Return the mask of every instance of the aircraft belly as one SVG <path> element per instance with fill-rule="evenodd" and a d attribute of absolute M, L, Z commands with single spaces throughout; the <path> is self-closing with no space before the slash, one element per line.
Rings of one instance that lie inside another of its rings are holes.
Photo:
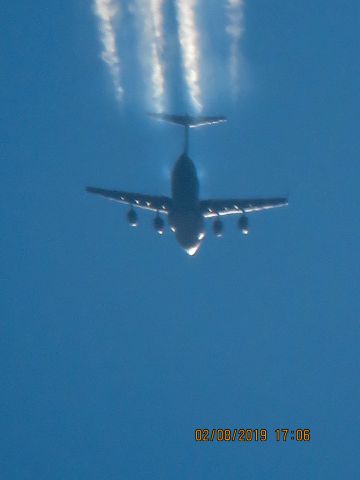
<path fill-rule="evenodd" d="M 204 220 L 199 208 L 194 205 L 192 209 L 182 208 L 176 205 L 171 211 L 169 215 L 169 222 L 172 230 L 175 232 L 178 242 L 185 248 L 191 247 L 197 244 L 199 240 L 204 237 Z"/>

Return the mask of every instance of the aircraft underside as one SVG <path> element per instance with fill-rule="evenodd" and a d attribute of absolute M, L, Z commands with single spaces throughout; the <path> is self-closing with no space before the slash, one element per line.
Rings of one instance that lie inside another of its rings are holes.
<path fill-rule="evenodd" d="M 249 232 L 249 223 L 247 213 L 275 208 L 289 205 L 286 197 L 241 199 L 241 198 L 199 200 L 199 183 L 195 166 L 188 154 L 188 129 L 206 125 L 211 125 L 225 122 L 225 117 L 196 117 L 154 114 L 155 118 L 179 124 L 185 127 L 185 136 L 184 151 L 175 164 L 172 175 L 172 197 L 151 195 L 115 190 L 111 190 L 94 187 L 85 187 L 89 193 L 97 194 L 112 200 L 129 205 L 129 210 L 127 214 L 127 222 L 134 227 L 138 227 L 138 217 L 136 209 L 143 209 L 152 211 L 156 213 L 153 223 L 154 228 L 158 234 L 163 235 L 165 231 L 165 223 L 161 214 L 168 214 L 170 230 L 174 233 L 179 244 L 190 255 L 194 255 L 198 250 L 205 236 L 205 219 L 214 218 L 213 225 L 213 233 L 218 237 L 222 236 L 224 228 L 221 217 L 227 215 L 238 215 L 238 228 L 246 236 Z"/>

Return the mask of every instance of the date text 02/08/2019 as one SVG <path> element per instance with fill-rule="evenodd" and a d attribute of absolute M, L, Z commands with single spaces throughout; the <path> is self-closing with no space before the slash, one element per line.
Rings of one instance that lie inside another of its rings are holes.
<path fill-rule="evenodd" d="M 266 428 L 254 429 L 235 428 L 231 429 L 227 428 L 216 428 L 210 429 L 205 428 L 201 429 L 195 429 L 195 442 L 265 442 L 269 440 L 274 440 L 278 442 L 294 441 L 297 442 L 309 442 L 311 438 L 311 433 L 309 428 L 298 428 L 294 429 L 284 428 L 280 428 L 270 431 Z"/>

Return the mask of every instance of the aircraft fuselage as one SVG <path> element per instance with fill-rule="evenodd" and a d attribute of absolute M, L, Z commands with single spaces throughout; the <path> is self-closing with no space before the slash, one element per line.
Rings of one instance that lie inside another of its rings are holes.
<path fill-rule="evenodd" d="M 199 182 L 195 165 L 185 152 L 178 159 L 173 169 L 171 182 L 172 192 L 172 206 L 169 212 L 169 221 L 171 229 L 175 232 L 176 238 L 178 242 L 186 251 L 190 255 L 194 255 L 200 246 L 200 244 L 205 235 L 204 222 L 200 209 L 199 198 Z"/>

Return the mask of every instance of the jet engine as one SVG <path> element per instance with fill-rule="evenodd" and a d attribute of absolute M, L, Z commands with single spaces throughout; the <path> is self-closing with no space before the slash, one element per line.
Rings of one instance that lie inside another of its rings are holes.
<path fill-rule="evenodd" d="M 240 230 L 241 230 L 242 234 L 247 235 L 249 234 L 249 226 L 248 217 L 244 215 L 243 215 L 239 217 L 238 226 Z"/>
<path fill-rule="evenodd" d="M 221 237 L 223 233 L 223 222 L 218 218 L 214 220 L 213 226 L 213 230 L 214 234 L 218 237 Z"/>
<path fill-rule="evenodd" d="M 163 235 L 165 227 L 165 225 L 163 219 L 158 215 L 154 218 L 153 223 L 154 229 L 156 230 L 159 235 Z"/>
<path fill-rule="evenodd" d="M 129 225 L 133 227 L 137 227 L 138 225 L 138 218 L 137 214 L 133 208 L 132 208 L 128 211 L 127 216 L 127 218 Z"/>

